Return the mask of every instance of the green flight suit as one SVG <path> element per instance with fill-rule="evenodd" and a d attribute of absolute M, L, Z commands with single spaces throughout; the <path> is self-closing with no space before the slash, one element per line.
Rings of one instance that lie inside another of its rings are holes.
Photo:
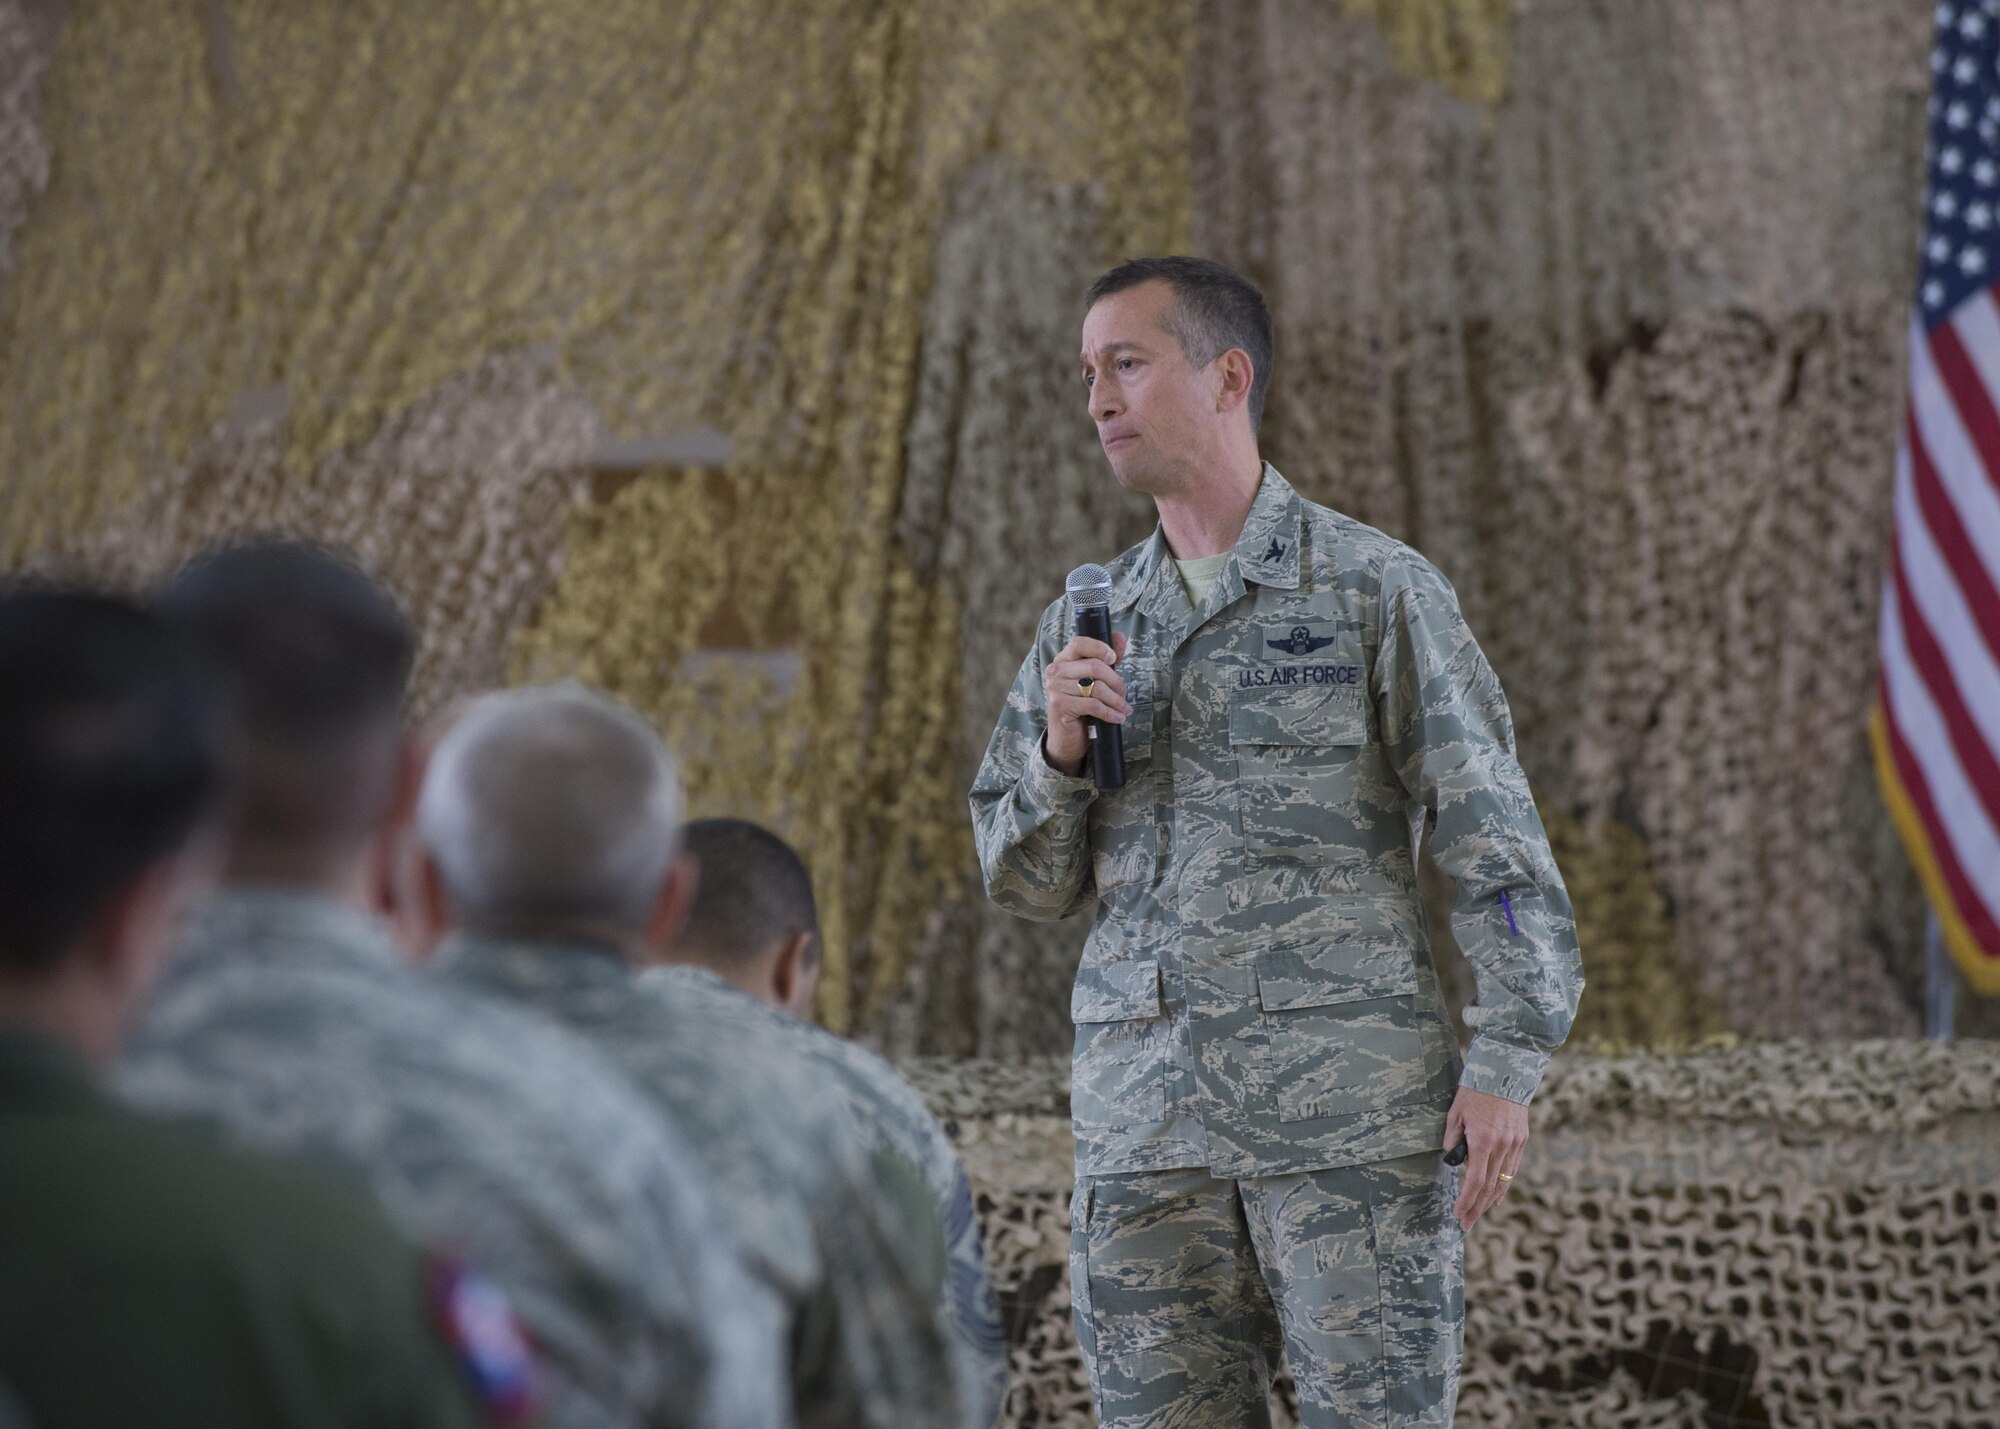
<path fill-rule="evenodd" d="M 431 1267 L 371 1201 L 325 1174 L 222 1145 L 199 1130 L 131 1112 L 99 1089 L 78 1054 L 35 1031 L 0 1026 L 0 1377 L 36 1429 L 144 1426 L 148 1429 L 402 1429 L 403 1425 L 461 1429 L 495 1421 L 474 1398 L 473 1379 L 428 1305 Z"/>

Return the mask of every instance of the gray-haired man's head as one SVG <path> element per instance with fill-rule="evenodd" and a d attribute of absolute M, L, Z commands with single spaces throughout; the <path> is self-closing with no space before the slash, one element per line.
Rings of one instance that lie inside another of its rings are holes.
<path fill-rule="evenodd" d="M 417 809 L 419 837 L 449 901 L 454 922 L 470 931 L 546 935 L 591 931 L 632 939 L 648 933 L 677 862 L 682 799 L 677 770 L 652 726 L 626 706 L 584 686 L 569 684 L 492 693 L 473 701 L 436 745 Z"/>

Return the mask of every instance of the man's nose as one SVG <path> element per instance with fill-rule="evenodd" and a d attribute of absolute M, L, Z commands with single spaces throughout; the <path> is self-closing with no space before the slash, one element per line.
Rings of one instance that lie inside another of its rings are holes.
<path fill-rule="evenodd" d="M 1115 416 L 1122 411 L 1122 402 L 1118 396 L 1115 384 L 1100 378 L 1091 388 L 1089 406 L 1094 420 L 1101 423 Z"/>

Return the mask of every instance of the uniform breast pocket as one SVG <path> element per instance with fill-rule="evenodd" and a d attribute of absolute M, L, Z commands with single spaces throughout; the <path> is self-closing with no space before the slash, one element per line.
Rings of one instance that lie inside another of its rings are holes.
<path fill-rule="evenodd" d="M 1152 751 L 1153 703 L 1137 702 L 1121 731 L 1126 782 L 1120 790 L 1100 791 L 1089 808 L 1089 830 L 1093 877 L 1099 895 L 1114 889 L 1153 878 L 1159 845 Z"/>
<path fill-rule="evenodd" d="M 1237 789 L 1246 851 L 1255 857 L 1320 864 L 1362 859 L 1370 854 L 1350 838 L 1361 822 L 1360 808 L 1376 754 L 1369 738 L 1366 702 L 1358 684 L 1305 684 L 1237 688 L 1231 692 L 1229 736 L 1237 767 Z"/>
<path fill-rule="evenodd" d="M 1075 1031 L 1071 1098 L 1073 1119 L 1081 1126 L 1124 1126 L 1161 1121 L 1167 1113 L 1168 1024 L 1164 1017 L 1157 962 L 1149 959 L 1082 964 L 1074 985 L 1071 1010 Z"/>
<path fill-rule="evenodd" d="M 1398 943 L 1343 939 L 1325 943 L 1264 951 L 1256 956 L 1261 1045 L 1281 1122 L 1353 1115 L 1423 1099 L 1436 1066 L 1435 1037 L 1426 1037 L 1412 952 Z"/>

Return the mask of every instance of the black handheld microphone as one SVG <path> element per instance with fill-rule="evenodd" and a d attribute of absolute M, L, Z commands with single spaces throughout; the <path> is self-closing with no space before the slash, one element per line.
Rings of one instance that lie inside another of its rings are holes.
<path fill-rule="evenodd" d="M 1112 588 L 1110 572 L 1098 564 L 1084 564 L 1071 572 L 1066 581 L 1066 593 L 1074 612 L 1074 633 L 1112 645 L 1112 634 L 1109 611 Z M 1088 741 L 1088 767 L 1095 786 L 1102 791 L 1121 788 L 1125 781 L 1121 726 L 1086 717 L 1085 724 Z"/>

